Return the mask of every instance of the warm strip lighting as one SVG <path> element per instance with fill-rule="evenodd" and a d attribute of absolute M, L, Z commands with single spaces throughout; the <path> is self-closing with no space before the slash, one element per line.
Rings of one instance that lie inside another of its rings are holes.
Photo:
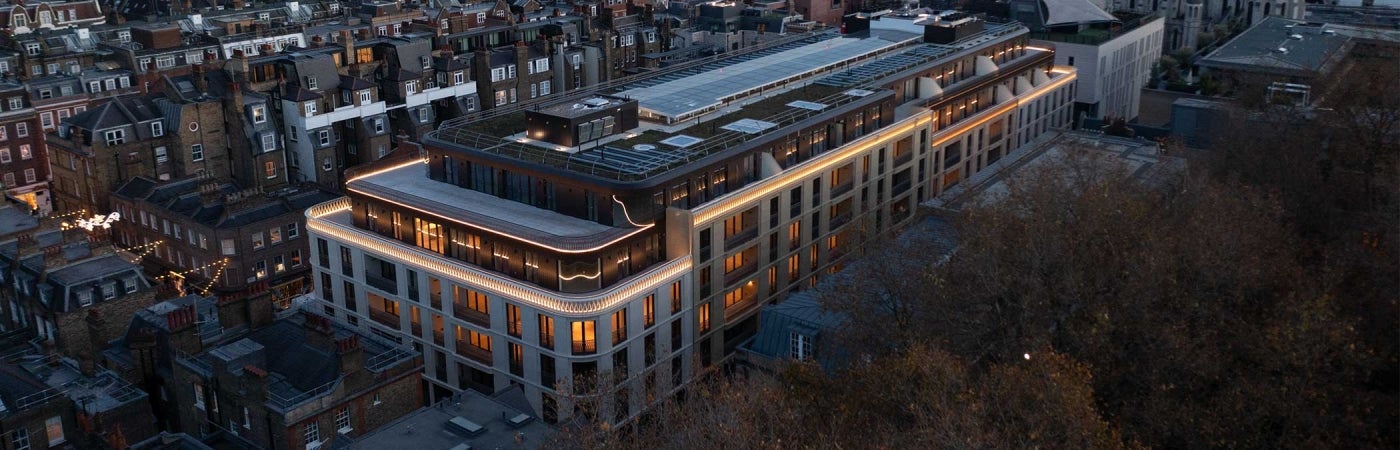
<path fill-rule="evenodd" d="M 386 238 L 328 219 L 329 215 L 350 212 L 350 200 L 343 197 L 307 209 L 307 228 L 318 235 L 333 239 L 343 244 L 384 255 L 396 261 L 444 276 L 457 283 L 523 302 L 556 315 L 575 318 L 596 316 L 625 304 L 645 292 L 652 292 L 691 270 L 691 258 L 684 256 L 652 268 L 640 275 L 614 287 L 588 294 L 574 294 L 549 291 L 492 273 L 423 249 Z"/>
<path fill-rule="evenodd" d="M 694 211 L 694 223 L 697 228 L 717 219 L 733 214 L 735 210 L 752 206 L 767 196 L 782 192 L 798 183 L 802 183 L 823 172 L 836 167 L 863 152 L 887 144 L 903 135 L 931 122 L 932 110 L 925 110 L 886 129 L 864 137 L 840 150 L 806 162 L 775 176 L 768 185 L 742 189 L 703 205 Z M 981 120 L 960 122 L 952 127 L 936 131 L 927 146 L 937 146 L 956 138 L 966 131 L 997 119 L 1019 107 L 1022 103 L 1039 97 L 1074 80 L 1073 69 L 1069 69 L 1054 82 L 983 112 Z"/>
<path fill-rule="evenodd" d="M 372 193 L 350 187 L 350 183 L 363 178 L 393 170 L 401 169 L 411 165 L 425 163 L 420 160 L 414 160 L 354 177 L 347 182 L 347 191 L 370 197 L 382 202 L 391 204 L 414 210 L 424 214 L 440 218 L 487 233 L 523 242 L 560 253 L 573 254 L 594 252 L 608 247 L 623 241 L 651 228 L 654 224 L 633 224 L 639 228 L 609 241 L 585 248 L 565 249 L 550 244 L 511 234 L 495 229 L 446 216 L 440 211 L 432 211 L 410 204 L 380 197 Z"/>
<path fill-rule="evenodd" d="M 634 226 L 641 227 L 649 227 L 655 224 L 641 224 L 637 223 L 631 218 L 629 213 L 627 210 L 626 205 L 617 198 L 616 195 L 612 195 L 612 200 L 621 206 L 624 217 L 628 222 Z"/>

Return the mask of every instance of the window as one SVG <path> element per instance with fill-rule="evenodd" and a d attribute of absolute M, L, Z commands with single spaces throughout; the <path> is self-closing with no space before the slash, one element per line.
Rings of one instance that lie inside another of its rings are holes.
<path fill-rule="evenodd" d="M 20 155 L 22 160 L 27 160 L 32 158 L 33 156 L 31 149 L 31 146 L 27 144 L 19 145 Z"/>
<path fill-rule="evenodd" d="M 108 282 L 102 286 L 103 300 L 110 300 L 116 298 L 116 287 L 114 282 Z"/>
<path fill-rule="evenodd" d="M 384 122 L 383 118 L 377 118 L 373 120 L 373 125 L 375 133 L 382 133 L 385 131 Z"/>
<path fill-rule="evenodd" d="M 465 83 L 465 73 L 461 71 L 453 72 L 453 77 L 454 85 L 459 85 Z"/>
<path fill-rule="evenodd" d="M 286 225 L 287 231 L 286 235 L 287 239 L 295 239 L 299 237 L 299 226 L 296 222 Z"/>
<path fill-rule="evenodd" d="M 359 95 L 360 101 L 362 105 L 372 103 L 372 90 L 367 89 L 359 91 Z"/>
<path fill-rule="evenodd" d="M 502 106 L 508 104 L 508 96 L 506 90 L 497 90 L 494 95 L 495 101 L 495 106 Z"/>
<path fill-rule="evenodd" d="M 235 241 L 232 239 L 221 239 L 221 250 L 223 255 L 233 255 L 236 253 L 235 246 Z"/>
<path fill-rule="evenodd" d="M 150 123 L 151 133 L 153 137 L 160 137 L 164 135 L 163 124 L 158 121 Z"/>
<path fill-rule="evenodd" d="M 12 161 L 11 151 L 7 148 L 0 148 L 0 163 L 8 163 Z"/>
<path fill-rule="evenodd" d="M 280 228 L 273 228 L 269 230 L 270 243 L 274 245 L 282 242 L 282 236 Z"/>
<path fill-rule="evenodd" d="M 612 342 L 616 345 L 627 339 L 627 329 L 626 308 L 621 309 L 612 314 L 612 324 L 613 328 L 612 335 Z"/>
<path fill-rule="evenodd" d="M 125 141 L 124 130 L 109 130 L 104 133 L 105 142 L 109 146 L 114 146 L 123 144 Z"/>
<path fill-rule="evenodd" d="M 252 109 L 252 116 L 254 123 L 264 123 L 267 119 L 266 110 L 265 106 L 254 106 Z"/>
<path fill-rule="evenodd" d="M 553 318 L 545 315 L 539 315 L 539 336 L 540 346 L 549 349 L 553 349 L 554 345 L 554 323 Z"/>
<path fill-rule="evenodd" d="M 155 59 L 157 69 L 158 68 L 169 68 L 175 66 L 175 59 L 174 55 L 165 55 L 163 56 L 157 56 Z"/>
<path fill-rule="evenodd" d="M 312 76 L 308 76 L 306 80 L 308 89 L 314 90 L 318 89 L 318 82 L 316 77 Z"/>
<path fill-rule="evenodd" d="M 671 283 L 671 313 L 674 314 L 678 313 L 681 309 L 682 305 L 681 292 L 681 285 L 679 281 Z"/>
<path fill-rule="evenodd" d="M 314 419 L 306 423 L 303 430 L 303 436 L 304 444 L 309 448 L 319 446 L 320 443 L 319 428 L 318 424 Z"/>
<path fill-rule="evenodd" d="M 541 96 L 549 95 L 551 92 L 551 85 L 549 80 L 544 80 L 539 83 L 539 90 Z"/>
<path fill-rule="evenodd" d="M 54 127 L 54 122 L 52 113 L 46 112 L 40 115 L 41 123 L 41 127 L 45 129 L 50 129 Z"/>
<path fill-rule="evenodd" d="M 246 406 L 243 409 L 243 424 L 242 424 L 245 429 L 251 429 L 250 410 Z"/>
<path fill-rule="evenodd" d="M 697 317 L 699 325 L 698 329 L 701 334 L 709 331 L 710 327 L 710 303 L 701 303 L 697 309 Z"/>
<path fill-rule="evenodd" d="M 154 149 L 155 158 L 157 163 L 166 163 L 169 159 L 167 150 L 165 146 L 161 146 Z"/>
<path fill-rule="evenodd" d="M 191 147 L 191 161 L 196 162 L 203 161 L 204 157 L 204 153 L 203 149 L 202 144 L 193 144 Z"/>
<path fill-rule="evenodd" d="M 277 177 L 277 170 L 274 161 L 268 161 L 264 163 L 265 174 L 267 178 L 271 179 Z"/>
<path fill-rule="evenodd" d="M 93 293 L 89 291 L 83 291 L 77 293 L 79 305 L 82 307 L 90 306 L 93 302 Z"/>
<path fill-rule="evenodd" d="M 506 304 L 507 327 L 507 331 L 509 335 L 520 338 L 522 325 L 521 320 L 519 307 L 511 304 Z"/>
<path fill-rule="evenodd" d="M 325 130 L 321 130 L 317 132 L 319 144 L 323 146 L 329 145 L 331 142 L 330 135 L 329 131 Z"/>
<path fill-rule="evenodd" d="M 259 260 L 254 263 L 253 273 L 256 279 L 261 279 L 267 277 L 268 274 L 267 269 L 267 262 L 264 260 Z"/>
<path fill-rule="evenodd" d="M 572 323 L 572 349 L 574 354 L 590 354 L 596 352 L 595 327 L 595 321 L 576 321 Z"/>
<path fill-rule="evenodd" d="M 806 360 L 812 356 L 811 338 L 806 335 L 795 332 L 791 334 L 791 344 L 790 355 L 793 360 Z"/>
<path fill-rule="evenodd" d="M 16 131 L 17 137 L 27 137 L 29 133 L 28 132 L 27 122 L 19 122 L 15 124 Z"/>
<path fill-rule="evenodd" d="M 297 129 L 293 126 L 289 126 L 287 132 L 288 140 L 292 142 L 297 142 L 298 138 L 297 137 Z"/>
<path fill-rule="evenodd" d="M 31 56 L 36 56 L 40 54 L 41 50 L 41 45 L 38 43 L 27 43 L 25 45 L 26 53 Z M 21 16 L 17 16 L 15 21 L 18 26 L 24 26 L 23 23 L 26 22 L 22 15 Z"/>
<path fill-rule="evenodd" d="M 405 90 L 408 95 L 412 95 L 418 92 L 418 80 L 410 80 L 405 82 Z"/>
<path fill-rule="evenodd" d="M 48 443 L 50 447 L 56 446 L 65 442 L 62 420 L 60 416 L 55 416 L 46 420 L 46 432 L 48 439 Z"/>
<path fill-rule="evenodd" d="M 317 112 L 317 104 L 313 101 L 309 101 L 304 104 L 304 110 L 305 116 L 314 116 Z"/>
<path fill-rule="evenodd" d="M 644 312 L 644 328 L 649 328 L 655 324 L 655 294 L 650 294 L 645 297 L 643 304 Z"/>
<path fill-rule="evenodd" d="M 265 245 L 264 237 L 262 232 L 253 233 L 251 239 L 254 250 L 262 249 Z"/>
<path fill-rule="evenodd" d="M 11 441 L 12 445 L 15 450 L 31 450 L 28 428 L 19 427 L 14 429 L 11 435 Z"/>
<path fill-rule="evenodd" d="M 36 183 L 36 173 L 34 168 L 28 168 L 24 170 L 24 175 L 26 183 Z"/>
<path fill-rule="evenodd" d="M 263 133 L 261 137 L 262 145 L 264 151 L 268 152 L 272 151 L 276 149 L 275 136 L 274 134 L 269 132 L 270 133 Z"/>
<path fill-rule="evenodd" d="M 343 433 L 348 433 L 353 430 L 351 419 L 350 407 L 346 406 L 337 411 L 335 418 L 336 427 L 338 432 Z"/>
<path fill-rule="evenodd" d="M 290 267 L 298 267 L 302 265 L 302 257 L 301 250 L 298 249 L 293 251 L 291 255 L 291 262 Z"/>

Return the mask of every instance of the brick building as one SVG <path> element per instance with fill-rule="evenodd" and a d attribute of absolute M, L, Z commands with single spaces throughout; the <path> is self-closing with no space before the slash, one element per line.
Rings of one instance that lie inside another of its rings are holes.
<path fill-rule="evenodd" d="M 422 406 L 420 353 L 369 334 L 341 327 L 316 311 L 294 309 L 283 313 L 276 321 L 220 345 L 177 354 L 172 365 L 172 388 L 168 392 L 182 421 L 181 431 L 200 436 L 226 431 L 268 449 L 334 448 L 336 435 L 358 436 L 376 429 Z M 183 318 L 171 323 L 176 327 L 187 326 L 194 318 L 187 312 Z"/>
<path fill-rule="evenodd" d="M 72 360 L 54 355 L 45 355 L 32 349 L 22 348 L 20 352 L 10 353 L 0 364 L 0 419 L 0 448 L 37 450 L 63 448 L 99 449 L 106 448 L 126 448 L 127 442 L 138 442 L 154 435 L 156 431 L 150 418 L 150 407 L 145 393 L 106 370 L 84 371 Z"/>
<path fill-rule="evenodd" d="M 35 110 L 24 86 L 16 83 L 0 83 L 0 178 L 6 197 L 20 201 L 41 215 L 51 211 L 48 186 L 49 166 L 44 144 L 43 134 Z"/>

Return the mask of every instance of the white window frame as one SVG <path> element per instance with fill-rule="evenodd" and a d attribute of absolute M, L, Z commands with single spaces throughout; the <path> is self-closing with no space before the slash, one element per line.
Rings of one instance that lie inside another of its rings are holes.
<path fill-rule="evenodd" d="M 453 79 L 454 85 L 459 85 L 465 83 L 465 73 L 462 71 L 457 71 L 453 73 Z"/>
<path fill-rule="evenodd" d="M 191 144 L 191 161 L 195 162 L 199 162 L 204 160 L 204 152 L 202 144 Z"/>
<path fill-rule="evenodd" d="M 17 122 L 15 125 L 16 133 L 17 137 L 25 137 L 29 136 L 29 132 L 28 127 L 26 122 Z"/>
<path fill-rule="evenodd" d="M 125 135 L 124 130 L 118 129 L 113 130 L 108 130 L 104 132 L 104 140 L 108 146 L 120 145 L 125 143 Z"/>
<path fill-rule="evenodd" d="M 325 130 L 319 130 L 317 133 L 319 145 L 325 146 L 326 145 L 330 145 L 331 141 L 329 131 Z"/>
<path fill-rule="evenodd" d="M 254 123 L 264 123 L 267 119 L 265 106 L 260 105 L 252 107 L 252 117 Z"/>
<path fill-rule="evenodd" d="M 269 132 L 267 133 L 263 133 L 261 137 L 263 150 L 267 152 L 272 151 L 276 149 L 275 135 Z"/>
<path fill-rule="evenodd" d="M 160 137 L 164 135 L 164 130 L 162 122 L 159 121 L 155 121 L 150 124 L 152 135 L 154 137 Z"/>
<path fill-rule="evenodd" d="M 812 348 L 811 337 L 801 333 L 793 332 L 790 339 L 790 352 L 789 356 L 794 360 L 800 361 L 812 358 Z"/>
<path fill-rule="evenodd" d="M 304 108 L 305 116 L 309 117 L 314 116 L 317 112 L 317 105 L 315 101 L 309 101 L 304 104 Z"/>
<path fill-rule="evenodd" d="M 48 438 L 48 443 L 51 448 L 62 444 L 66 442 L 63 429 L 62 418 L 59 416 L 55 416 L 46 420 L 46 434 Z M 57 436 L 54 435 L 55 428 L 57 431 Z"/>
<path fill-rule="evenodd" d="M 35 168 L 26 168 L 24 171 L 25 182 L 31 184 L 37 182 L 37 176 Z"/>
<path fill-rule="evenodd" d="M 351 412 L 349 406 L 345 406 L 336 412 L 335 419 L 335 423 L 338 433 L 348 434 L 353 431 L 353 425 Z"/>
<path fill-rule="evenodd" d="M 308 422 L 303 428 L 303 440 L 307 449 L 315 448 L 320 446 L 320 440 L 319 425 L 314 419 Z"/>
<path fill-rule="evenodd" d="M 359 98 L 362 106 L 367 105 L 373 102 L 372 90 L 368 89 L 364 89 L 359 91 Z"/>

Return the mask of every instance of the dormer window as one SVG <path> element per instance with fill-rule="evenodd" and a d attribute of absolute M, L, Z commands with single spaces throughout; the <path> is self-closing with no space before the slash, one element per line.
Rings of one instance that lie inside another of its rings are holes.
<path fill-rule="evenodd" d="M 266 112 L 266 108 L 263 106 L 254 106 L 252 109 L 252 118 L 254 123 L 263 123 L 267 121 Z"/>
<path fill-rule="evenodd" d="M 136 276 L 131 276 L 127 277 L 123 280 L 124 290 L 128 294 L 136 292 L 139 287 Z"/>
<path fill-rule="evenodd" d="M 125 141 L 124 130 L 116 129 L 118 130 L 109 130 L 104 132 L 104 140 L 108 146 L 114 146 L 123 144 Z"/>
<path fill-rule="evenodd" d="M 22 97 L 12 97 L 8 99 L 8 110 L 15 110 L 23 108 L 23 101 Z"/>
<path fill-rule="evenodd" d="M 304 108 L 305 116 L 311 117 L 317 113 L 317 106 L 315 101 L 309 101 L 304 104 Z"/>
<path fill-rule="evenodd" d="M 405 83 L 405 87 L 406 93 L 410 95 L 414 94 L 418 92 L 418 80 L 410 80 Z"/>
<path fill-rule="evenodd" d="M 487 18 L 486 13 L 482 12 L 483 13 L 477 13 L 476 18 L 477 23 L 480 24 L 484 23 L 486 19 Z"/>
<path fill-rule="evenodd" d="M 28 23 L 27 22 L 28 20 L 25 14 L 14 15 L 14 27 L 27 27 Z"/>
<path fill-rule="evenodd" d="M 51 25 L 52 21 L 52 16 L 50 11 L 39 11 L 38 15 L 41 26 L 46 25 Z"/>
<path fill-rule="evenodd" d="M 812 355 L 812 346 L 811 337 L 800 333 L 793 332 L 791 335 L 790 355 L 793 360 L 799 361 L 809 359 Z"/>
<path fill-rule="evenodd" d="M 453 73 L 453 84 L 456 85 L 464 84 L 465 80 L 465 73 L 462 71 L 458 71 Z"/>
<path fill-rule="evenodd" d="M 131 41 L 131 35 L 130 31 L 117 31 L 117 35 L 119 42 L 126 43 Z"/>
<path fill-rule="evenodd" d="M 78 292 L 77 297 L 78 303 L 80 307 L 84 307 L 89 306 L 93 304 L 93 292 Z"/>
<path fill-rule="evenodd" d="M 263 12 L 258 14 L 258 19 L 262 21 L 266 21 L 270 20 L 270 13 L 266 12 Z"/>
<path fill-rule="evenodd" d="M 103 298 L 106 300 L 110 300 L 116 298 L 116 289 L 115 282 L 108 282 L 102 285 Z"/>
<path fill-rule="evenodd" d="M 163 125 L 160 121 L 150 123 L 152 137 L 160 137 L 164 135 Z"/>
<path fill-rule="evenodd" d="M 318 85 L 316 77 L 312 76 L 308 76 L 306 80 L 308 89 L 314 90 L 318 89 Z"/>
<path fill-rule="evenodd" d="M 276 149 L 275 135 L 271 133 L 264 133 L 261 137 L 263 150 L 268 152 L 272 151 Z"/>
<path fill-rule="evenodd" d="M 431 61 L 431 57 L 429 56 L 421 56 L 420 58 L 422 67 L 427 70 L 430 66 Z"/>

